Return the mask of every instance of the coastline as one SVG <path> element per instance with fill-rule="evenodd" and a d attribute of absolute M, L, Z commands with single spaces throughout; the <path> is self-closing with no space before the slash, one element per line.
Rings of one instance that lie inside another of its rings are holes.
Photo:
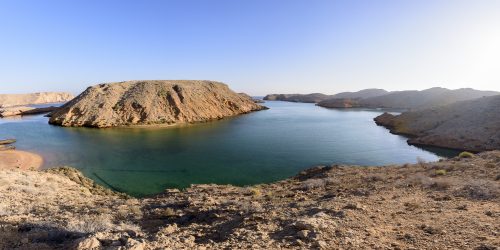
<path fill-rule="evenodd" d="M 13 150 L 8 150 L 4 151 L 0 151 L 0 170 L 10 169 L 33 170 L 40 170 L 43 164 L 43 159 L 40 155 L 33 153 L 25 151 Z"/>

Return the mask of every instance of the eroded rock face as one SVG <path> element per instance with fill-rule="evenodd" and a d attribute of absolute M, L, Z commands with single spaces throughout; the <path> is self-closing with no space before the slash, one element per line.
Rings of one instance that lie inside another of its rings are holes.
<path fill-rule="evenodd" d="M 0 94 L 0 106 L 3 107 L 21 106 L 22 105 L 38 104 L 53 103 L 66 102 L 74 98 L 73 94 L 62 92 L 40 92 L 42 93 L 18 94 Z"/>
<path fill-rule="evenodd" d="M 411 144 L 436 146 L 448 148 L 472 151 L 482 151 L 500 149 L 500 95 L 485 97 L 469 101 L 464 101 L 444 106 L 437 107 L 416 111 L 406 112 L 396 116 L 386 113 L 374 119 L 376 123 L 390 129 L 392 133 L 408 135 L 412 137 L 407 141 Z"/>
<path fill-rule="evenodd" d="M 153 125 L 157 124 L 168 125 L 200 122 L 222 118 L 264 109 L 266 108 L 257 104 L 250 99 L 236 93 L 229 89 L 227 85 L 219 82 L 209 81 L 165 80 L 152 80 L 148 81 L 131 81 L 96 85 L 89 88 L 73 100 L 52 113 L 49 123 L 62 126 L 87 127 L 96 127 L 101 128 L 106 127 L 136 125 Z"/>

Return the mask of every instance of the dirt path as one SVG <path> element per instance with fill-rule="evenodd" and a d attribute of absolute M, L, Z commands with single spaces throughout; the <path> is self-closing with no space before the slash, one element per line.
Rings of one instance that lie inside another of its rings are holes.
<path fill-rule="evenodd" d="M 43 158 L 39 155 L 32 153 L 23 151 L 13 150 L 9 150 L 7 151 L 0 151 L 0 169 L 21 169 L 25 170 L 34 169 L 40 169 L 43 163 Z"/>

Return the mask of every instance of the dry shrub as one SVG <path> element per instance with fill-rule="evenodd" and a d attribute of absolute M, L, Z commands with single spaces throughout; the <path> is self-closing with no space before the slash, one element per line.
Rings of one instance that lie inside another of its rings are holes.
<path fill-rule="evenodd" d="M 434 179 L 432 184 L 429 187 L 435 190 L 446 190 L 453 186 L 453 182 L 449 179 Z"/>
<path fill-rule="evenodd" d="M 458 155 L 460 159 L 461 158 L 470 158 L 474 157 L 474 154 L 469 152 L 463 151 L 465 152 L 462 152 Z"/>
<path fill-rule="evenodd" d="M 424 188 L 432 189 L 437 190 L 446 190 L 450 188 L 450 187 L 454 185 L 454 181 L 452 179 L 448 178 L 431 178 L 427 176 L 420 174 L 415 175 L 409 178 L 405 181 L 406 186 L 416 187 L 420 186 Z"/>
<path fill-rule="evenodd" d="M 328 185 L 335 184 L 335 179 L 331 178 L 323 178 L 321 179 L 308 179 L 304 181 L 303 182 L 300 188 L 302 190 L 306 191 L 314 189 L 322 188 Z"/>
<path fill-rule="evenodd" d="M 365 180 L 368 182 L 373 182 L 384 181 L 385 179 L 383 175 L 379 174 L 370 174 L 365 177 Z"/>
<path fill-rule="evenodd" d="M 68 231 L 88 234 L 93 233 L 99 232 L 112 231 L 115 227 L 111 220 L 113 218 L 108 214 L 103 214 L 101 215 L 89 215 L 83 216 L 76 220 L 69 221 L 66 227 Z"/>
<path fill-rule="evenodd" d="M 467 183 L 462 187 L 460 189 L 456 190 L 454 194 L 458 196 L 464 197 L 476 200 L 488 200 L 497 198 L 499 196 L 499 192 L 498 185 L 482 180 L 474 180 Z"/>

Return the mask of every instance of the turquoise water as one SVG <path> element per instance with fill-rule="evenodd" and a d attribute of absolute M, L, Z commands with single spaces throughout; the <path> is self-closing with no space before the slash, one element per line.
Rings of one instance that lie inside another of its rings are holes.
<path fill-rule="evenodd" d="M 194 183 L 210 183 L 244 185 L 276 181 L 296 174 L 302 169 L 321 164 L 341 164 L 380 165 L 417 162 L 417 157 L 431 161 L 439 159 L 438 153 L 446 155 L 455 152 L 449 151 L 438 151 L 432 152 L 408 145 L 404 137 L 390 134 L 385 128 L 376 126 L 372 119 L 383 111 L 365 110 L 337 110 L 321 108 L 311 104 L 280 102 L 268 102 L 264 104 L 271 109 L 218 121 L 181 127 L 155 129 L 135 128 L 99 129 L 77 128 L 65 128 L 48 125 L 47 118 L 40 116 L 23 117 L 22 119 L 0 119 L 0 138 L 18 138 L 16 145 L 19 149 L 40 153 L 45 159 L 44 167 L 62 166 L 66 165 L 78 168 L 87 176 L 114 189 L 138 196 L 148 195 L 160 192 L 167 188 L 182 188 Z"/>

